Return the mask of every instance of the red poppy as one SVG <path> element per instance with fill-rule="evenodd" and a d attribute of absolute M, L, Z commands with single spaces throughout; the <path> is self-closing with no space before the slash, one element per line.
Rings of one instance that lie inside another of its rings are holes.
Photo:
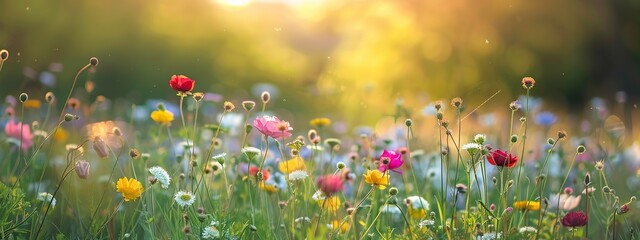
<path fill-rule="evenodd" d="M 562 225 L 566 227 L 581 227 L 586 225 L 588 221 L 588 217 L 585 213 L 581 211 L 576 211 L 578 212 L 570 212 L 565 215 L 561 220 Z"/>
<path fill-rule="evenodd" d="M 256 176 L 259 170 L 259 168 L 255 166 L 251 166 L 249 169 L 249 174 L 252 176 Z M 263 175 L 263 179 L 264 181 L 268 180 L 270 176 L 270 172 L 265 169 L 262 170 Z"/>
<path fill-rule="evenodd" d="M 487 154 L 487 159 L 489 163 L 495 166 L 505 167 L 512 168 L 518 161 L 518 157 L 511 154 L 507 152 L 497 149 L 493 151 L 488 155 Z"/>
<path fill-rule="evenodd" d="M 195 81 L 183 75 L 173 75 L 170 80 L 170 84 L 171 88 L 177 91 L 182 92 L 189 92 L 193 90 Z"/>

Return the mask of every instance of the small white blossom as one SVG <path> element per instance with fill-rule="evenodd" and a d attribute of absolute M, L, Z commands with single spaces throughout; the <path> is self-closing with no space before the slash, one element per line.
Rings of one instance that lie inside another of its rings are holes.
<path fill-rule="evenodd" d="M 166 189 L 168 188 L 171 181 L 171 179 L 169 175 L 166 170 L 165 171 L 162 167 L 156 166 L 149 168 L 149 172 L 161 183 L 162 187 L 162 188 Z"/>
<path fill-rule="evenodd" d="M 192 193 L 188 192 L 180 191 L 179 192 L 175 194 L 174 198 L 178 205 L 179 205 L 182 207 L 188 207 L 192 205 L 195 201 L 195 197 Z"/>
<path fill-rule="evenodd" d="M 302 180 L 308 177 L 309 176 L 307 172 L 303 170 L 298 170 L 291 172 L 289 175 L 289 180 L 294 181 Z"/>

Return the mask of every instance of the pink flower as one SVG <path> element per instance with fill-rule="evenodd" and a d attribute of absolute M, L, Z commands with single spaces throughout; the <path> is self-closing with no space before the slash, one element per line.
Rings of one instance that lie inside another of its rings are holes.
<path fill-rule="evenodd" d="M 562 225 L 566 227 L 581 227 L 586 225 L 588 220 L 588 218 L 586 214 L 585 213 L 581 211 L 576 211 L 578 212 L 570 212 L 565 215 L 561 220 Z"/>
<path fill-rule="evenodd" d="M 27 151 L 33 144 L 33 136 L 28 125 L 23 125 L 21 122 L 15 123 L 12 118 L 5 126 L 5 130 L 6 136 L 15 140 L 20 144 L 19 142 L 22 138 L 22 151 Z M 21 139 L 21 134 L 23 135 Z M 22 132 L 21 131 L 22 128 Z"/>
<path fill-rule="evenodd" d="M 332 195 L 333 193 L 337 193 L 343 190 L 342 179 L 342 177 L 338 175 L 326 175 L 328 176 L 319 177 L 317 181 L 317 184 L 320 189 L 321 190 L 328 196 Z"/>
<path fill-rule="evenodd" d="M 403 165 L 404 161 L 402 159 L 402 154 L 394 152 L 394 151 L 383 150 L 383 152 L 380 157 L 379 170 L 382 172 L 389 170 L 402 174 L 402 171 L 397 169 L 399 168 Z"/>
<path fill-rule="evenodd" d="M 290 131 L 293 129 L 290 126 L 289 122 L 279 120 L 276 116 L 263 116 L 255 119 L 253 123 L 255 128 L 259 131 L 266 136 L 272 137 L 272 138 L 276 139 L 284 137 L 290 137 L 291 135 Z"/>

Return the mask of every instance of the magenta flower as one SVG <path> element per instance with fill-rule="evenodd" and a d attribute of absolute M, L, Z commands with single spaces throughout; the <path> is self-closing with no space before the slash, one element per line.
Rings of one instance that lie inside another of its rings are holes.
<path fill-rule="evenodd" d="M 333 195 L 331 194 L 337 193 L 343 190 L 342 177 L 338 175 L 326 175 L 328 176 L 319 177 L 317 181 L 317 184 L 320 189 L 321 190 L 328 196 Z"/>
<path fill-rule="evenodd" d="M 22 150 L 27 151 L 33 144 L 33 136 L 30 130 L 29 125 L 24 125 L 20 122 L 15 123 L 12 118 L 5 126 L 5 132 L 7 137 L 17 141 L 18 144 L 20 144 L 20 140 L 22 139 Z M 22 128 L 22 133 L 21 131 Z M 22 134 L 22 138 L 21 137 Z"/>
<path fill-rule="evenodd" d="M 289 131 L 294 130 L 290 126 L 289 122 L 279 120 L 276 116 L 262 116 L 255 119 L 253 123 L 255 128 L 259 131 L 264 135 L 276 139 L 284 137 L 289 137 L 292 135 Z"/>
<path fill-rule="evenodd" d="M 402 174 L 402 171 L 398 169 L 403 165 L 404 161 L 402 158 L 402 154 L 394 152 L 394 151 L 383 150 L 383 152 L 380 157 L 379 170 L 382 172 L 389 170 Z"/>
<path fill-rule="evenodd" d="M 587 216 L 584 212 L 580 211 L 575 212 L 574 210 L 574 212 L 570 212 L 565 215 L 561 220 L 562 225 L 565 227 L 581 227 L 586 225 L 588 220 Z"/>

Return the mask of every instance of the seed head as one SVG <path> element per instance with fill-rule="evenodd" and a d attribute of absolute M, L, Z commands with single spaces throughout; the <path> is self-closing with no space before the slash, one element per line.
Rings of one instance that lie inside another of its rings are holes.
<path fill-rule="evenodd" d="M 581 145 L 577 147 L 577 153 L 580 154 L 584 153 L 586 149 L 585 148 L 583 145 Z"/>
<path fill-rule="evenodd" d="M 563 139 L 567 136 L 567 132 L 563 130 L 557 132 L 558 138 L 559 140 Z"/>
<path fill-rule="evenodd" d="M 55 100 L 55 95 L 51 92 L 47 92 L 45 95 L 45 101 L 48 103 L 53 103 Z"/>
<path fill-rule="evenodd" d="M 456 97 L 452 99 L 451 104 L 455 107 L 459 109 L 462 107 L 462 102 L 463 102 L 461 98 L 457 97 Z"/>
<path fill-rule="evenodd" d="M 434 108 L 438 111 L 442 108 L 442 101 L 436 101 L 434 104 Z"/>
<path fill-rule="evenodd" d="M 518 136 L 514 134 L 514 136 L 513 134 L 510 138 L 511 143 L 516 143 L 518 140 Z"/>
<path fill-rule="evenodd" d="M 78 120 L 79 118 L 79 116 L 71 114 L 68 114 L 68 113 L 64 115 L 64 121 L 69 122 L 73 120 Z"/>
<path fill-rule="evenodd" d="M 129 152 L 129 156 L 133 159 L 136 159 L 140 157 L 140 151 L 135 148 L 131 148 Z"/>
<path fill-rule="evenodd" d="M 535 84 L 535 80 L 531 77 L 524 77 L 522 80 L 522 85 L 524 89 L 530 90 Z"/>
<path fill-rule="evenodd" d="M 338 162 L 337 164 L 337 168 L 340 170 L 344 169 L 346 166 L 344 162 Z"/>
<path fill-rule="evenodd" d="M 197 102 L 201 101 L 204 97 L 204 93 L 200 92 L 195 92 L 197 93 L 193 93 L 193 99 Z"/>
<path fill-rule="evenodd" d="M 547 142 L 549 145 L 554 145 L 555 144 L 555 140 L 553 138 L 549 138 L 548 137 Z"/>
<path fill-rule="evenodd" d="M 235 105 L 232 103 L 228 101 L 225 101 L 223 105 L 224 106 L 224 110 L 227 112 L 231 111 L 235 109 Z"/>

